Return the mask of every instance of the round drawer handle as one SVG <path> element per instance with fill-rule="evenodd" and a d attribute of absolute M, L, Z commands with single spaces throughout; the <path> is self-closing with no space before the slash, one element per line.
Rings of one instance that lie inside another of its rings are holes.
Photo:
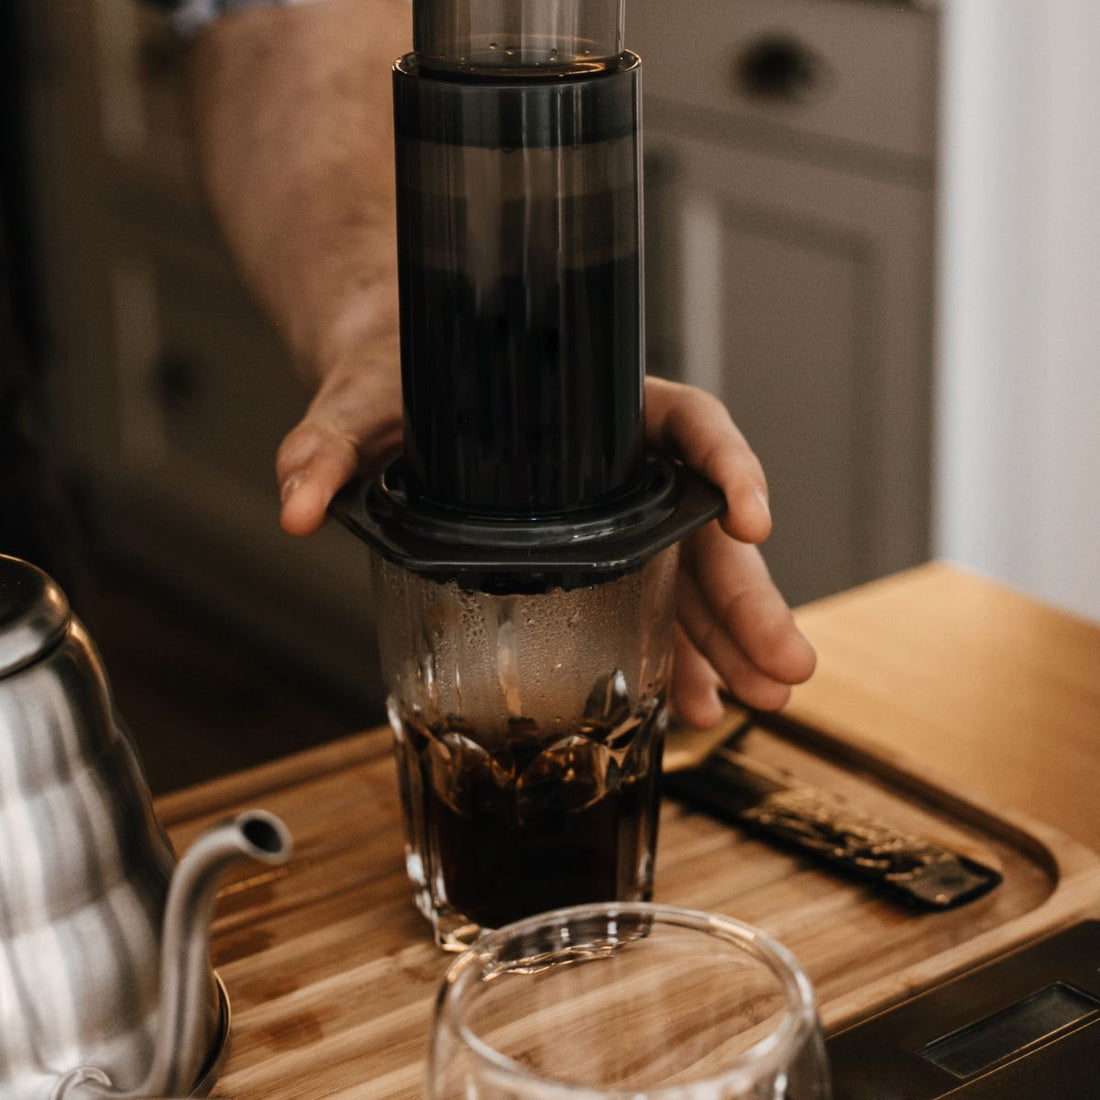
<path fill-rule="evenodd" d="M 735 62 L 734 71 L 735 82 L 740 91 L 754 98 L 787 101 L 803 100 L 820 85 L 823 64 L 809 48 L 792 36 L 775 32 L 758 38 L 740 53 Z"/>
<path fill-rule="evenodd" d="M 168 27 L 157 25 L 145 28 L 135 44 L 136 69 L 144 83 L 151 84 L 179 77 L 182 71 L 185 46 L 177 35 L 172 32 Z"/>
<path fill-rule="evenodd" d="M 179 354 L 166 352 L 152 365 L 151 376 L 153 386 L 162 406 L 166 409 L 181 409 L 192 404 L 199 394 L 200 386 L 200 372 L 196 365 Z"/>

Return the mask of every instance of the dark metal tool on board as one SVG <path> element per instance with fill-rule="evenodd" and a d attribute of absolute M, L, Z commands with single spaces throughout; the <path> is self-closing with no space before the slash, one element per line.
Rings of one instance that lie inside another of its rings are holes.
<path fill-rule="evenodd" d="M 952 909 L 985 895 L 1003 880 L 999 871 L 926 838 L 903 830 L 739 751 L 737 745 L 757 721 L 742 714 L 721 743 L 687 766 L 675 759 L 663 778 L 665 793 L 713 816 L 741 826 L 764 839 L 810 857 L 846 875 L 864 880 L 905 904 L 926 912 Z"/>

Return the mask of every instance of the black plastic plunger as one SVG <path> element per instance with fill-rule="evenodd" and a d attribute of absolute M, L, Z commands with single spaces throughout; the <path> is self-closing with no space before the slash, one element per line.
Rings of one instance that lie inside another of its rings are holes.
<path fill-rule="evenodd" d="M 352 484 L 334 503 L 333 512 L 387 558 L 416 571 L 488 590 L 591 584 L 635 567 L 721 510 L 721 495 L 688 473 L 644 452 L 641 246 L 640 61 L 622 48 L 617 4 L 597 0 L 575 5 L 494 2 L 462 6 L 428 1 L 414 7 L 416 51 L 394 65 L 394 82 L 404 438 L 403 456 L 370 485 Z"/>

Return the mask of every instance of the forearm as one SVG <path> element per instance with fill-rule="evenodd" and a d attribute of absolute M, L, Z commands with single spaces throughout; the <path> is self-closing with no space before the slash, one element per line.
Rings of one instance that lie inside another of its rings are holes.
<path fill-rule="evenodd" d="M 390 71 L 392 61 L 411 46 L 411 10 L 406 0 L 318 0 L 303 5 L 249 10 L 216 22 L 201 33 L 192 53 L 190 74 L 200 165 L 210 201 L 247 282 L 312 380 L 320 380 L 355 356 L 360 368 L 377 359 L 379 369 L 397 370 L 396 265 Z"/>

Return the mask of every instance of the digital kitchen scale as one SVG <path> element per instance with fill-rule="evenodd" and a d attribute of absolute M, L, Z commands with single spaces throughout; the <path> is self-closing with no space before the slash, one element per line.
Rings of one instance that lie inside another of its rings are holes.
<path fill-rule="evenodd" d="M 931 1100 L 945 1096 L 965 1100 L 1096 1100 L 1100 1097 L 1100 921 L 1086 921 L 1017 951 L 834 1035 L 826 1042 L 834 1081 L 834 1100 Z"/>

